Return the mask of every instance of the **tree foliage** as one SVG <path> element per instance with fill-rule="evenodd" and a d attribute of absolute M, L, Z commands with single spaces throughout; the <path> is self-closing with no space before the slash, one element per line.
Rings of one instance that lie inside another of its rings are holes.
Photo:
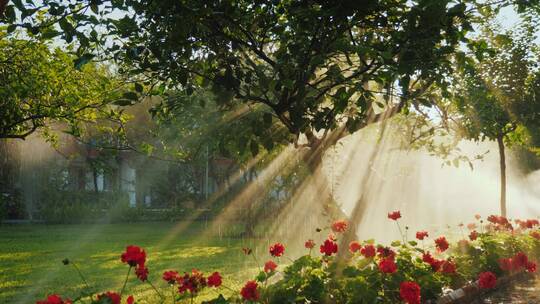
<path fill-rule="evenodd" d="M 119 118 L 121 114 L 106 106 L 110 102 L 114 92 L 118 89 L 118 84 L 103 67 L 92 64 L 78 70 L 73 64 L 74 57 L 59 49 L 51 49 L 49 45 L 40 41 L 13 38 L 8 39 L 3 36 L 0 40 L 0 81 L 2 85 L 0 89 L 0 138 L 16 138 L 23 139 L 38 129 L 45 131 L 53 124 L 67 126 L 67 131 L 76 135 L 80 132 L 83 123 L 95 121 L 104 118 Z"/>

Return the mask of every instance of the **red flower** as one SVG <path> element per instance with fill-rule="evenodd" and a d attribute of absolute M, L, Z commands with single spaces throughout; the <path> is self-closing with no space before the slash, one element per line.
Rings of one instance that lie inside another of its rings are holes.
<path fill-rule="evenodd" d="M 130 304 L 134 304 L 135 302 L 134 298 L 131 294 L 127 299 L 127 302 L 125 303 Z"/>
<path fill-rule="evenodd" d="M 416 232 L 416 237 L 418 240 L 422 240 L 427 237 L 429 236 L 427 231 L 420 231 Z"/>
<path fill-rule="evenodd" d="M 385 258 L 381 260 L 378 265 L 379 270 L 384 273 L 393 273 L 397 271 L 397 266 L 394 261 L 394 260 L 389 258 Z"/>
<path fill-rule="evenodd" d="M 511 258 L 502 258 L 498 260 L 499 267 L 504 271 L 511 271 L 514 269 L 513 264 L 513 262 Z"/>
<path fill-rule="evenodd" d="M 530 219 L 525 222 L 526 229 L 527 228 L 531 229 L 540 224 L 538 220 L 534 219 Z"/>
<path fill-rule="evenodd" d="M 436 247 L 440 252 L 444 252 L 445 251 L 449 248 L 449 244 L 445 237 L 443 235 L 435 240 Z"/>
<path fill-rule="evenodd" d="M 498 224 L 499 225 L 508 227 L 509 225 L 511 228 L 511 225 L 506 217 L 493 215 L 489 215 L 487 219 L 488 221 L 494 224 Z"/>
<path fill-rule="evenodd" d="M 499 220 L 499 217 L 495 215 L 490 215 L 487 217 L 487 221 L 488 221 L 494 224 L 498 224 Z"/>
<path fill-rule="evenodd" d="M 46 300 L 37 301 L 36 304 L 72 304 L 72 301 L 69 299 L 64 300 L 59 296 L 55 294 L 51 295 L 49 295 Z"/>
<path fill-rule="evenodd" d="M 107 291 L 109 292 L 103 293 L 97 296 L 98 301 L 100 301 L 103 299 L 108 299 L 111 304 L 120 304 L 121 302 L 121 297 L 118 293 Z"/>
<path fill-rule="evenodd" d="M 472 241 L 476 240 L 478 237 L 478 232 L 474 230 L 469 234 L 469 239 Z"/>
<path fill-rule="evenodd" d="M 310 249 L 314 248 L 315 246 L 315 242 L 311 239 L 310 239 L 306 241 L 305 244 L 305 248 Z"/>
<path fill-rule="evenodd" d="M 427 263 L 430 264 L 434 261 L 435 261 L 435 258 L 429 253 L 431 252 L 427 252 L 422 255 L 422 260 Z"/>
<path fill-rule="evenodd" d="M 331 228 L 334 232 L 339 233 L 346 231 L 348 224 L 346 220 L 338 220 L 332 223 Z"/>
<path fill-rule="evenodd" d="M 137 246 L 136 246 L 131 245 L 126 247 L 126 251 L 121 255 L 121 261 L 128 264 L 133 267 L 139 265 L 144 265 L 146 260 L 146 255 L 144 250 Z"/>
<path fill-rule="evenodd" d="M 376 249 L 374 245 L 368 244 L 363 247 L 360 252 L 365 258 L 370 258 L 374 257 L 376 253 Z"/>
<path fill-rule="evenodd" d="M 394 211 L 389 213 L 388 214 L 388 218 L 392 220 L 397 221 L 400 217 L 401 219 L 401 215 L 400 211 Z"/>
<path fill-rule="evenodd" d="M 456 272 L 456 265 L 453 261 L 449 260 L 445 261 L 443 261 L 441 266 L 440 269 L 441 272 L 447 274 L 455 274 Z"/>
<path fill-rule="evenodd" d="M 271 260 L 270 260 L 266 262 L 264 266 L 264 272 L 268 273 L 271 272 L 275 271 L 276 267 L 277 269 L 277 264 Z"/>
<path fill-rule="evenodd" d="M 528 234 L 532 237 L 538 240 L 540 240 L 540 232 L 536 231 L 532 231 Z"/>
<path fill-rule="evenodd" d="M 271 246 L 270 247 L 269 251 L 271 255 L 275 257 L 279 257 L 282 256 L 285 250 L 285 248 L 283 244 L 279 243 L 276 243 Z"/>
<path fill-rule="evenodd" d="M 433 271 L 438 272 L 444 262 L 445 261 L 438 260 L 433 257 L 429 252 L 427 252 L 423 254 L 422 259 L 424 262 L 430 265 Z"/>
<path fill-rule="evenodd" d="M 378 248 L 377 246 L 377 252 L 380 258 L 385 258 L 394 259 L 396 254 L 391 248 L 379 246 Z"/>
<path fill-rule="evenodd" d="M 320 252 L 326 255 L 326 256 L 330 256 L 338 252 L 338 244 L 333 241 L 333 240 L 328 239 L 324 241 L 324 242 L 320 247 Z"/>
<path fill-rule="evenodd" d="M 219 272 L 213 272 L 207 279 L 207 285 L 211 287 L 217 287 L 221 286 L 222 282 L 222 278 Z"/>
<path fill-rule="evenodd" d="M 413 282 L 411 282 L 405 281 L 407 282 L 402 282 L 400 285 L 400 296 L 402 300 L 409 304 L 420 304 L 421 302 L 421 298 L 420 287 L 417 283 Z"/>
<path fill-rule="evenodd" d="M 526 254 L 522 252 L 518 252 L 513 258 L 514 269 L 526 268 L 528 262 L 528 258 Z"/>
<path fill-rule="evenodd" d="M 135 272 L 137 277 L 143 282 L 147 280 L 148 274 L 148 268 L 143 265 L 139 265 L 136 269 L 136 271 Z"/>
<path fill-rule="evenodd" d="M 361 245 L 358 241 L 351 241 L 349 245 L 349 250 L 351 253 L 355 253 L 361 250 L 362 246 Z"/>
<path fill-rule="evenodd" d="M 165 271 L 163 274 L 162 278 L 170 284 L 172 285 L 173 284 L 180 278 L 178 272 L 170 270 L 171 271 Z"/>
<path fill-rule="evenodd" d="M 525 267 L 526 271 L 529 272 L 536 272 L 537 267 L 536 263 L 529 261 L 528 261 L 526 266 Z"/>
<path fill-rule="evenodd" d="M 475 223 L 471 223 L 467 225 L 467 228 L 470 230 L 475 230 L 477 226 Z"/>
<path fill-rule="evenodd" d="M 479 274 L 478 280 L 478 284 L 480 288 L 486 289 L 490 289 L 495 287 L 497 283 L 497 278 L 494 273 L 487 271 L 489 272 L 483 272 Z"/>
<path fill-rule="evenodd" d="M 240 293 L 243 298 L 244 299 L 248 301 L 256 301 L 259 299 L 260 295 L 258 289 L 257 291 L 258 284 L 254 281 L 248 281 L 241 290 Z"/>
<path fill-rule="evenodd" d="M 200 273 L 197 269 L 193 269 L 191 274 L 185 273 L 184 276 L 177 279 L 179 286 L 178 290 L 181 293 L 188 291 L 193 294 L 198 292 L 202 288 L 206 286 L 206 281 L 201 272 Z"/>

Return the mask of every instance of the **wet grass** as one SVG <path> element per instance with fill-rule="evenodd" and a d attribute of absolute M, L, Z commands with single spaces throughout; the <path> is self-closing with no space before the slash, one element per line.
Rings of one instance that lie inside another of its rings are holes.
<path fill-rule="evenodd" d="M 224 283 L 229 287 L 237 287 L 254 269 L 254 264 L 241 253 L 241 248 L 250 244 L 237 239 L 211 237 L 201 238 L 205 226 L 201 223 L 192 223 L 182 232 L 165 244 L 161 242 L 173 231 L 174 223 L 135 223 L 131 224 L 70 225 L 30 225 L 0 226 L 0 303 L 32 303 L 50 293 L 56 293 L 75 298 L 84 284 L 73 267 L 63 265 L 61 261 L 66 257 L 75 262 L 84 274 L 91 287 L 98 291 L 114 290 L 118 291 L 121 287 L 128 267 L 120 262 L 119 257 L 126 245 L 135 244 L 146 249 L 148 258 L 149 278 L 164 293 L 170 297 L 171 291 L 161 279 L 161 275 L 164 270 L 175 269 L 182 272 L 197 268 L 206 273 L 218 271 L 224 274 Z M 151 303 L 154 298 L 150 285 L 139 283 L 133 275 L 127 285 L 126 293 L 149 298 Z M 204 299 L 217 293 L 201 295 Z"/>

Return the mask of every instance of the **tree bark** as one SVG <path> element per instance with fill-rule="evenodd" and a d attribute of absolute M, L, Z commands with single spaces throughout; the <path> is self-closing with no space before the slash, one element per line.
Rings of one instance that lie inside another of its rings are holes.
<path fill-rule="evenodd" d="M 498 135 L 497 140 L 499 153 L 500 173 L 500 210 L 501 216 L 507 217 L 506 200 L 506 159 L 505 154 L 504 135 Z"/>
<path fill-rule="evenodd" d="M 4 15 L 5 9 L 9 1 L 10 0 L 0 0 L 0 17 L 2 17 Z"/>
<path fill-rule="evenodd" d="M 329 138 L 327 139 L 320 140 L 316 138 L 308 136 L 311 152 L 304 154 L 303 161 L 307 166 L 311 175 L 315 175 L 322 167 L 324 153 L 331 147 L 336 144 L 339 139 L 343 137 L 339 132 L 343 132 L 343 130 L 335 130 L 339 133 L 330 134 Z M 324 174 L 318 174 L 322 180 L 318 189 L 319 193 L 318 194 L 321 199 L 322 207 L 325 217 L 326 215 L 331 222 L 339 219 L 346 219 L 347 215 L 342 211 L 338 203 L 334 198 L 331 192 L 331 187 L 329 182 Z"/>

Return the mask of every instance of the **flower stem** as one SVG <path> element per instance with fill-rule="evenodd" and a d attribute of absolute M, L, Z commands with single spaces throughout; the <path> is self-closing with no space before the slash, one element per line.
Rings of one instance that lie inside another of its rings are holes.
<path fill-rule="evenodd" d="M 133 266 L 130 265 L 130 266 L 126 275 L 121 291 L 120 290 L 120 295 L 122 295 L 125 289 L 129 275 Z"/>
<path fill-rule="evenodd" d="M 262 269 L 255 255 L 256 254 L 252 254 L 253 258 L 254 259 L 257 266 L 260 272 L 261 270 L 262 272 Z"/>
<path fill-rule="evenodd" d="M 401 236 L 404 243 L 406 243 L 406 241 L 403 233 L 398 221 L 396 221 L 397 226 Z"/>
<path fill-rule="evenodd" d="M 159 292 L 157 288 L 150 282 L 152 281 L 147 280 L 146 281 L 154 290 L 162 300 L 164 299 L 163 295 Z"/>
<path fill-rule="evenodd" d="M 90 289 L 90 287 L 86 280 L 84 276 L 77 265 L 76 264 L 72 262 L 71 264 L 75 269 L 78 273 L 81 278 L 87 289 Z"/>

